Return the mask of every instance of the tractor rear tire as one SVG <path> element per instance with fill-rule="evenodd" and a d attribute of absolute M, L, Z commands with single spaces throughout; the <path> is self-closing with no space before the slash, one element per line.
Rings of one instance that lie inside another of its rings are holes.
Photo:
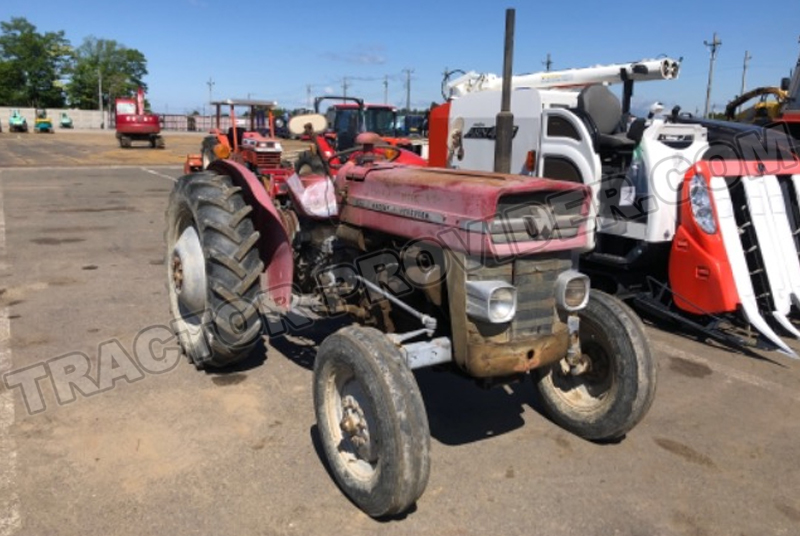
<path fill-rule="evenodd" d="M 373 328 L 351 326 L 342 329 L 326 338 L 320 346 L 315 360 L 313 385 L 316 419 L 325 457 L 339 487 L 357 506 L 370 516 L 377 517 L 399 514 L 410 508 L 424 492 L 430 472 L 430 431 L 423 401 L 414 377 L 399 351 L 381 332 Z"/>
<path fill-rule="evenodd" d="M 583 355 L 589 359 L 589 371 L 573 377 L 563 361 L 546 368 L 534 370 L 533 376 L 546 412 L 554 422 L 569 431 L 588 440 L 605 441 L 620 439 L 646 415 L 654 399 L 657 379 L 657 367 L 642 322 L 631 309 L 618 299 L 592 288 L 586 308 L 579 312 L 580 322 L 580 342 Z"/>
<path fill-rule="evenodd" d="M 245 203 L 240 188 L 233 186 L 230 178 L 209 171 L 180 177 L 171 194 L 166 215 L 167 229 L 166 233 L 169 298 L 175 329 L 185 353 L 198 368 L 227 366 L 246 358 L 261 339 L 262 321 L 258 308 L 259 279 L 264 267 L 257 249 L 258 235 L 251 218 L 252 207 Z"/>

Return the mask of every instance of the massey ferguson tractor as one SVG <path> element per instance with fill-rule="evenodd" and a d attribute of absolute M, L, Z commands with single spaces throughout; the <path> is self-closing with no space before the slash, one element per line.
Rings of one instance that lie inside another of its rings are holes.
<path fill-rule="evenodd" d="M 169 303 L 183 351 L 198 368 L 226 367 L 250 355 L 265 335 L 276 336 L 308 326 L 310 317 L 322 317 L 318 330 L 330 325 L 323 318 L 347 315 L 355 324 L 331 332 L 318 347 L 312 377 L 317 426 L 327 461 L 338 485 L 357 506 L 373 517 L 405 512 L 424 493 L 430 471 L 430 435 L 425 406 L 412 371 L 424 367 L 448 368 L 478 379 L 483 384 L 503 384 L 530 375 L 547 413 L 557 424 L 584 438 L 603 441 L 622 437 L 646 415 L 656 389 L 656 366 L 640 319 L 618 299 L 590 288 L 588 277 L 575 269 L 576 254 L 588 251 L 593 243 L 591 189 L 581 184 L 504 174 L 415 167 L 397 163 L 402 150 L 377 143 L 375 133 L 360 134 L 352 148 L 327 156 L 323 173 L 292 174 L 287 180 L 287 199 L 279 203 L 253 170 L 232 159 L 216 159 L 203 170 L 177 179 L 166 214 Z M 314 115 L 291 120 L 292 135 L 300 135 L 299 125 L 319 136 L 327 124 L 323 116 Z"/>
<path fill-rule="evenodd" d="M 674 79 L 678 75 L 679 61 L 663 59 L 510 77 L 513 88 L 511 106 L 515 128 L 511 161 L 512 171 L 523 176 L 544 177 L 590 186 L 593 193 L 592 215 L 597 233 L 593 250 L 581 255 L 580 270 L 590 276 L 593 286 L 624 298 L 639 309 L 678 322 L 693 333 L 733 346 L 773 349 L 797 357 L 781 336 L 800 337 L 789 316 L 800 307 L 800 163 L 792 151 L 792 141 L 786 134 L 753 126 L 697 119 L 675 110 L 663 117 L 655 107 L 647 117 L 636 118 L 629 112 L 634 81 Z M 431 112 L 430 141 L 430 165 L 468 170 L 489 170 L 494 152 L 495 116 L 500 108 L 499 77 L 469 73 L 449 83 L 452 98 Z M 623 83 L 622 102 L 606 85 Z"/>
<path fill-rule="evenodd" d="M 161 127 L 159 116 L 145 111 L 143 89 L 139 88 L 135 98 L 121 97 L 115 99 L 115 105 L 113 109 L 116 135 L 121 148 L 130 148 L 134 142 L 147 142 L 151 148 L 165 148 L 164 138 L 160 135 Z"/>

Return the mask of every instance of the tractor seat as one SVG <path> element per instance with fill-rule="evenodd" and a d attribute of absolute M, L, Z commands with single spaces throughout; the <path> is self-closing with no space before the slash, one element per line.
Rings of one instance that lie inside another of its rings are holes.
<path fill-rule="evenodd" d="M 246 129 L 242 127 L 233 127 L 233 126 L 228 129 L 227 133 L 227 137 L 230 145 L 232 148 L 234 145 L 234 135 L 235 137 L 237 146 L 242 146 L 244 134 Z"/>
<path fill-rule="evenodd" d="M 592 120 L 597 128 L 599 145 L 601 149 L 620 150 L 632 150 L 635 145 L 634 141 L 629 138 L 625 132 L 620 132 L 620 124 L 622 117 L 622 108 L 618 98 L 604 85 L 592 85 L 584 88 L 578 95 L 578 108 L 586 113 Z"/>

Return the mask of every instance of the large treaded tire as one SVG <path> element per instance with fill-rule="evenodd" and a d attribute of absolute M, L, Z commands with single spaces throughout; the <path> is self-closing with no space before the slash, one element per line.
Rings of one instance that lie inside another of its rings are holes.
<path fill-rule="evenodd" d="M 657 368 L 642 322 L 634 312 L 621 301 L 602 292 L 592 289 L 587 307 L 579 312 L 581 350 L 592 362 L 590 370 L 582 375 L 573 376 L 562 368 L 562 362 L 546 368 L 534 370 L 533 377 L 546 412 L 554 422 L 571 432 L 586 439 L 598 441 L 618 440 L 634 427 L 647 413 L 654 399 L 657 380 Z"/>
<path fill-rule="evenodd" d="M 424 404 L 413 374 L 404 361 L 397 347 L 376 329 L 353 326 L 339 330 L 325 339 L 318 350 L 314 368 L 314 400 L 317 423 L 325 456 L 340 488 L 356 505 L 369 515 L 375 517 L 399 514 L 411 507 L 422 494 L 427 484 L 430 470 L 430 433 Z M 356 415 L 357 433 L 347 431 L 345 415 Z M 359 447 L 356 442 L 367 437 L 367 445 Z"/>
<path fill-rule="evenodd" d="M 252 207 L 245 203 L 240 188 L 233 186 L 230 178 L 210 171 L 179 177 L 171 194 L 166 214 L 167 224 L 166 240 L 170 306 L 177 332 L 186 354 L 198 368 L 228 366 L 247 357 L 259 341 L 262 333 L 262 322 L 258 309 L 259 277 L 264 267 L 256 247 L 259 237 L 251 218 Z"/>

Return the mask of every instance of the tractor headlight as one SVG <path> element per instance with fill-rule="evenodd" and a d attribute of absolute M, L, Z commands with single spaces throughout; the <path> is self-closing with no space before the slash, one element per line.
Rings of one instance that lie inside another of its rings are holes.
<path fill-rule="evenodd" d="M 573 312 L 584 308 L 588 302 L 589 297 L 590 281 L 586 275 L 574 270 L 567 270 L 559 275 L 556 281 L 556 300 L 559 306 L 566 311 Z"/>
<path fill-rule="evenodd" d="M 715 234 L 717 229 L 712 205 L 707 185 L 704 179 L 700 175 L 696 175 L 690 180 L 689 191 L 689 198 L 693 216 L 697 224 L 702 230 L 708 234 Z"/>
<path fill-rule="evenodd" d="M 468 281 L 466 285 L 467 295 L 467 316 L 486 322 L 495 323 L 505 323 L 511 321 L 516 313 L 517 297 L 516 287 L 502 281 Z"/>

